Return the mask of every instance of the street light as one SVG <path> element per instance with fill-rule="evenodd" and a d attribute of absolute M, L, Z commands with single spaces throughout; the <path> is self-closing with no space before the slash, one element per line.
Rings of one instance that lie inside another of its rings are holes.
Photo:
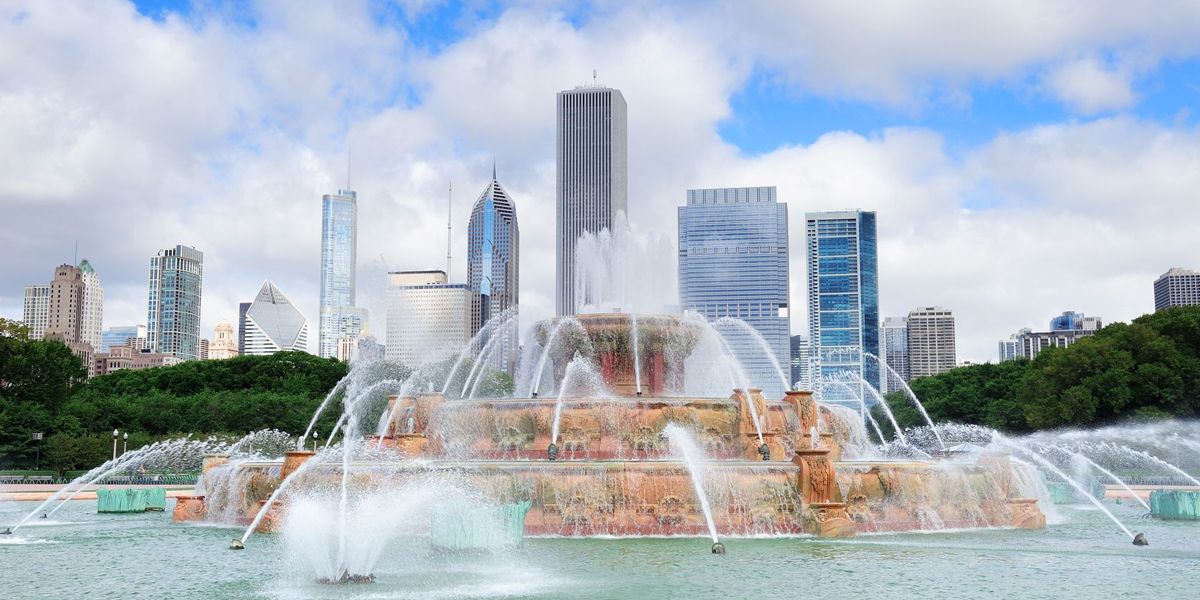
<path fill-rule="evenodd" d="M 43 436 L 43 432 L 36 432 L 32 434 L 32 439 L 37 442 L 35 453 L 35 470 L 40 470 L 40 447 Z"/>
<path fill-rule="evenodd" d="M 114 429 L 112 434 L 113 436 L 113 449 L 112 460 L 115 461 L 117 456 L 116 451 L 117 453 L 117 446 L 118 430 Z"/>
<path fill-rule="evenodd" d="M 318 436 L 318 433 L 315 429 L 312 434 L 313 440 L 313 450 L 314 454 L 316 452 L 316 448 Z"/>
<path fill-rule="evenodd" d="M 125 432 L 123 435 L 122 455 L 123 455 L 127 452 L 128 436 L 128 432 Z"/>

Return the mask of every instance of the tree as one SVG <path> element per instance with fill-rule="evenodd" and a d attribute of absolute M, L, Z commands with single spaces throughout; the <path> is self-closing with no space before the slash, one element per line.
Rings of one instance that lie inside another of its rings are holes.
<path fill-rule="evenodd" d="M 0 318 L 0 337 L 6 337 L 24 341 L 28 341 L 30 334 L 30 329 L 24 323 L 17 321 L 4 318 Z"/>
<path fill-rule="evenodd" d="M 33 465 L 36 449 L 32 434 L 36 432 L 48 433 L 54 430 L 60 408 L 77 386 L 86 381 L 87 371 L 82 362 L 67 346 L 57 341 L 28 340 L 6 334 L 0 336 L 0 464 L 22 466 Z"/>

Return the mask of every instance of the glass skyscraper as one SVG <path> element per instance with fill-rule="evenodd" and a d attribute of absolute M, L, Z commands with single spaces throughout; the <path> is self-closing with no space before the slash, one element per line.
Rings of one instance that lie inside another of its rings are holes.
<path fill-rule="evenodd" d="M 847 210 L 846 211 L 806 213 L 806 241 L 808 310 L 810 342 L 819 370 L 813 377 L 824 381 L 841 378 L 881 389 L 879 358 L 880 352 L 876 217 L 874 212 Z M 824 385 L 818 391 L 826 401 L 857 402 L 844 387 Z M 870 394 L 864 394 L 864 399 L 870 402 Z"/>
<path fill-rule="evenodd" d="M 337 194 L 325 194 L 322 199 L 322 242 L 318 353 L 321 358 L 336 357 L 338 340 L 344 337 L 356 337 L 361 335 L 367 318 L 366 310 L 356 306 L 356 274 L 357 218 L 356 191 L 340 189 Z"/>
<path fill-rule="evenodd" d="M 749 335 L 737 333 L 736 328 L 722 328 L 753 385 L 762 388 L 769 397 L 782 397 L 785 387 L 776 365 L 787 375 L 790 362 L 789 270 L 787 205 L 777 202 L 775 187 L 688 189 L 686 206 L 678 207 L 679 248 L 678 253 L 680 308 L 702 314 L 711 321 L 726 317 L 743 320 L 764 338 L 774 356 L 774 363 L 762 350 L 760 344 Z"/>
<path fill-rule="evenodd" d="M 493 178 L 476 202 L 471 213 L 468 230 L 467 267 L 468 284 L 471 294 L 471 336 L 475 335 L 490 319 L 519 304 L 519 232 L 514 202 L 497 180 L 494 168 Z M 496 342 L 503 345 L 491 354 L 495 359 L 490 366 L 510 374 L 517 360 L 519 323 L 514 319 L 511 327 L 492 334 L 504 336 Z M 491 339 L 479 341 L 486 345 Z"/>
<path fill-rule="evenodd" d="M 150 352 L 170 354 L 181 360 L 194 360 L 200 357 L 200 324 L 203 270 L 203 253 L 188 246 L 178 245 L 160 251 L 150 261 L 149 277 L 147 343 Z"/>

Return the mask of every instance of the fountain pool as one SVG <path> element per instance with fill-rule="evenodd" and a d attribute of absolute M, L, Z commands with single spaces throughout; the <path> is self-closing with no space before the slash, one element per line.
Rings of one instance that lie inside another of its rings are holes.
<path fill-rule="evenodd" d="M 1040 597 L 1045 598 L 1141 597 L 1191 589 L 1200 550 L 1194 522 L 1139 521 L 1153 545 L 1135 549 L 1100 513 L 1080 505 L 1063 507 L 1064 521 L 1045 530 L 990 530 L 872 535 L 833 540 L 809 537 L 760 539 L 723 537 L 729 553 L 712 556 L 708 536 L 677 538 L 572 539 L 532 537 L 519 546 L 464 552 L 442 552 L 421 536 L 401 536 L 377 560 L 374 585 L 330 587 L 314 583 L 308 568 L 295 563 L 282 536 L 256 536 L 243 552 L 229 552 L 223 548 L 241 529 L 198 524 L 171 524 L 168 514 L 98 515 L 92 502 L 73 502 L 60 511 L 53 522 L 29 525 L 16 536 L 0 536 L 0 564 L 4 565 L 3 596 L 15 599 L 73 596 L 168 597 L 178 600 L 265 598 L 635 598 L 795 598 L 796 590 L 819 589 L 823 597 L 860 596 L 866 579 L 873 590 L 899 597 L 948 598 Z M 0 520 L 10 521 L 33 508 L 33 503 L 0 503 Z M 1111 507 L 1125 522 L 1136 522 L 1141 507 L 1125 504 Z"/>

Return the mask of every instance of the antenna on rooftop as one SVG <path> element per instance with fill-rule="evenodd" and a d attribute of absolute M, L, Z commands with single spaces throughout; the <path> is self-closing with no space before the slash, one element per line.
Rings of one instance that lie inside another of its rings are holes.
<path fill-rule="evenodd" d="M 447 212 L 447 238 L 446 271 L 447 283 L 450 283 L 452 258 L 451 248 L 452 228 L 452 182 L 450 182 L 448 189 Z"/>

